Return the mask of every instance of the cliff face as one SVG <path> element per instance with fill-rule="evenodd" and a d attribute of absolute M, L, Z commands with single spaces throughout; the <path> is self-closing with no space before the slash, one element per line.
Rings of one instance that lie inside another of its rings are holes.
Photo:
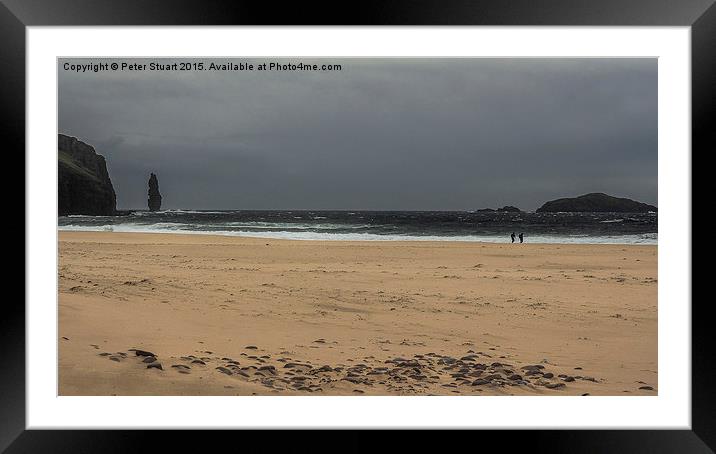
<path fill-rule="evenodd" d="M 116 196 L 106 166 L 104 157 L 96 153 L 93 147 L 73 137 L 58 134 L 58 215 L 82 214 L 87 215 L 114 215 L 116 211 Z"/>
<path fill-rule="evenodd" d="M 154 173 L 151 173 L 150 178 L 148 183 L 149 187 L 148 194 L 148 206 L 151 211 L 156 211 L 160 210 L 162 197 L 159 191 L 158 179 Z"/>
<path fill-rule="evenodd" d="M 563 198 L 547 202 L 535 211 L 540 212 L 614 212 L 633 213 L 653 211 L 657 212 L 657 207 L 625 198 L 619 198 L 600 193 L 592 193 L 573 198 Z"/>

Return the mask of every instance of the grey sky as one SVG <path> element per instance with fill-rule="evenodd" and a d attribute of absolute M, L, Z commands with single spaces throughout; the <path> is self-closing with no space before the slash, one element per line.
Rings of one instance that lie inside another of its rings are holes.
<path fill-rule="evenodd" d="M 80 138 L 106 157 L 120 209 L 146 208 L 149 172 L 157 172 L 165 209 L 330 209 L 465 210 L 512 205 L 531 211 L 550 199 L 600 191 L 657 205 L 657 59 L 263 59 L 232 59 L 255 64 L 272 61 L 341 64 L 343 70 L 310 72 L 112 71 L 79 73 L 63 70 L 63 63 L 155 61 L 165 63 L 169 60 L 59 60 L 59 131 Z M 206 66 L 217 59 L 202 59 Z"/>

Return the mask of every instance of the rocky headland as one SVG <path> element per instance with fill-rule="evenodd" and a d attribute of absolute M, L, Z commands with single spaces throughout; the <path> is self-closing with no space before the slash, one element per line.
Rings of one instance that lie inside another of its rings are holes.
<path fill-rule="evenodd" d="M 114 215 L 116 211 L 116 196 L 106 165 L 105 158 L 96 152 L 93 147 L 73 137 L 62 134 L 58 134 L 58 212 L 60 216 L 77 214 L 88 215 Z"/>

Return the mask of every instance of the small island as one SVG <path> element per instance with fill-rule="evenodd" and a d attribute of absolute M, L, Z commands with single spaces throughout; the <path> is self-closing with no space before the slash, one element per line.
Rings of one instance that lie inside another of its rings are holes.
<path fill-rule="evenodd" d="M 546 202 L 541 207 L 536 210 L 537 213 L 552 212 L 611 212 L 634 213 L 657 212 L 657 207 L 640 202 L 625 198 L 620 198 L 601 193 L 592 193 L 572 198 L 562 198 Z"/>
<path fill-rule="evenodd" d="M 495 209 L 489 208 L 487 208 L 477 209 L 476 212 L 520 212 L 522 211 L 518 208 L 513 206 L 503 206 L 505 207 Z"/>

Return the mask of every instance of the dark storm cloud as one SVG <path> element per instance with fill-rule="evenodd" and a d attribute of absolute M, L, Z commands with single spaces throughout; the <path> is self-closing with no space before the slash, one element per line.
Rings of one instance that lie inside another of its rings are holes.
<path fill-rule="evenodd" d="M 119 72 L 77 73 L 63 70 L 59 63 L 59 130 L 91 144 L 106 157 L 120 208 L 145 208 L 148 173 L 157 172 L 166 208 L 225 209 L 394 209 L 455 210 L 514 205 L 530 211 L 550 199 L 598 191 L 657 204 L 657 59 L 327 59 L 310 61 L 343 65 L 340 72 Z M 74 64 L 114 60 L 70 60 Z M 277 59 L 239 60 L 256 64 Z"/>

